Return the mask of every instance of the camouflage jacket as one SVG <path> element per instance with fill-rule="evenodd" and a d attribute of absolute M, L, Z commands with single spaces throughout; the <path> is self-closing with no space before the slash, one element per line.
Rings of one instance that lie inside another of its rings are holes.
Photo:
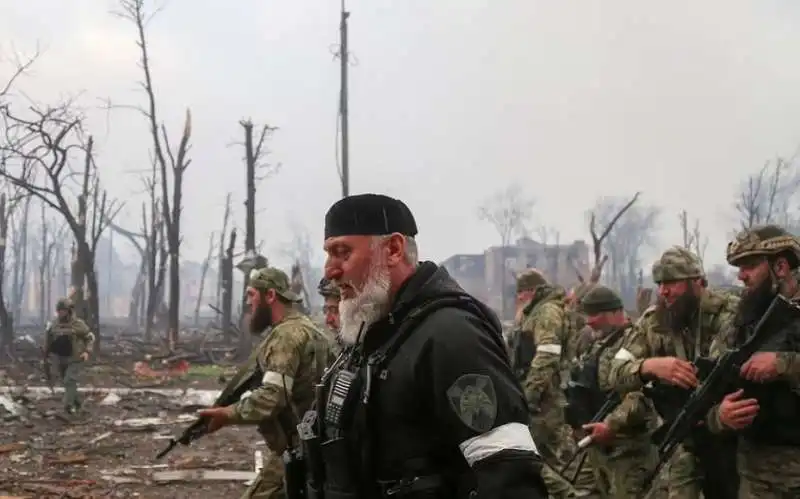
<path fill-rule="evenodd" d="M 563 408 L 566 404 L 562 386 L 562 376 L 568 369 L 567 347 L 572 333 L 570 318 L 565 306 L 565 291 L 557 288 L 540 288 L 545 294 L 538 296 L 526 307 L 525 316 L 521 323 L 520 335 L 529 335 L 536 347 L 536 352 L 523 383 L 524 392 L 530 408 L 535 415 L 554 407 Z"/>
<path fill-rule="evenodd" d="M 650 439 L 641 437 L 656 430 L 658 422 L 658 417 L 650 401 L 645 397 L 641 391 L 632 391 L 624 395 L 621 402 L 603 421 L 618 435 L 610 451 L 614 453 L 635 447 L 650 447 Z M 610 378 L 610 374 L 614 358 L 624 342 L 626 336 L 633 327 L 630 323 L 623 333 L 614 338 L 606 345 L 603 339 L 598 339 L 593 342 L 583 356 L 595 355 L 598 350 L 604 347 L 598 359 L 598 379 L 600 390 L 607 393 L 613 390 Z"/>
<path fill-rule="evenodd" d="M 766 478 L 772 480 L 780 479 L 787 487 L 800 487 L 800 451 L 794 446 L 781 446 L 761 445 L 746 439 L 739 439 L 737 451 L 739 469 L 745 471 L 749 476 Z M 777 357 L 777 369 L 779 376 L 797 384 L 800 377 L 800 353 L 790 352 L 778 352 Z M 720 333 L 712 344 L 710 354 L 711 358 L 716 358 L 733 346 L 736 332 L 736 328 L 732 326 Z M 710 410 L 706 419 L 709 430 L 715 433 L 720 433 L 728 429 L 720 422 L 718 414 L 719 403 Z M 791 300 L 796 302 L 800 301 L 800 289 Z"/>
<path fill-rule="evenodd" d="M 47 352 L 68 357 L 72 359 L 78 359 L 83 352 L 91 353 L 96 338 L 87 325 L 82 319 L 72 316 L 67 322 L 63 322 L 56 320 L 48 325 L 45 336 L 45 348 Z M 60 353 L 67 344 L 70 354 L 64 355 Z"/>
<path fill-rule="evenodd" d="M 640 375 L 641 364 L 647 359 L 654 357 L 677 357 L 692 361 L 698 356 L 707 355 L 712 341 L 720 332 L 731 328 L 739 301 L 737 296 L 709 290 L 705 290 L 700 300 L 698 317 L 695 330 L 671 331 L 660 325 L 656 319 L 655 306 L 648 308 L 625 336 L 622 343 L 613 360 L 609 377 L 611 385 L 619 392 L 624 393 L 640 390 L 648 380 L 643 380 Z"/>
<path fill-rule="evenodd" d="M 296 426 L 302 416 L 310 407 L 314 398 L 314 388 L 327 365 L 330 354 L 329 342 L 308 317 L 291 308 L 282 322 L 275 325 L 260 344 L 249 362 L 256 362 L 262 377 L 260 386 L 244 396 L 235 406 L 235 424 L 257 424 L 270 450 L 280 454 L 289 446 L 295 444 Z"/>

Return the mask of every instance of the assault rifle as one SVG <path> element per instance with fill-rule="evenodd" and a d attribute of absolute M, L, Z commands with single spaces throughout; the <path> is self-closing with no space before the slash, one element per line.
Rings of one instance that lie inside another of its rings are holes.
<path fill-rule="evenodd" d="M 253 389 L 261 383 L 261 375 L 260 370 L 256 367 L 254 362 L 248 362 L 243 369 L 238 372 L 215 401 L 212 407 L 223 407 L 238 402 L 247 391 Z M 161 459 L 170 452 L 179 444 L 186 446 L 208 434 L 208 425 L 211 419 L 202 415 L 188 427 L 183 432 L 180 436 L 171 438 L 167 447 L 157 454 L 156 460 Z"/>
<path fill-rule="evenodd" d="M 722 400 L 735 384 L 743 364 L 770 341 L 774 335 L 781 332 L 788 319 L 795 320 L 800 319 L 800 307 L 780 295 L 776 295 L 754 328 L 746 341 L 740 346 L 724 353 L 717 361 L 710 373 L 692 393 L 675 418 L 665 423 L 667 429 L 658 443 L 659 461 L 647 477 L 644 489 L 647 493 L 645 497 L 649 497 L 654 482 L 666 462 L 670 460 L 679 445 L 691 435 L 705 419 L 708 411 Z"/>
<path fill-rule="evenodd" d="M 562 467 L 559 472 L 559 475 L 573 485 L 578 477 L 588 455 L 584 451 L 592 444 L 592 440 L 591 436 L 586 436 L 579 441 L 577 445 L 577 449 L 575 453 Z M 602 422 L 621 402 L 621 397 L 618 392 L 612 391 L 607 397 L 601 407 L 598 411 L 587 424 Z M 582 456 L 571 479 L 566 477 L 566 472 L 578 456 Z"/>

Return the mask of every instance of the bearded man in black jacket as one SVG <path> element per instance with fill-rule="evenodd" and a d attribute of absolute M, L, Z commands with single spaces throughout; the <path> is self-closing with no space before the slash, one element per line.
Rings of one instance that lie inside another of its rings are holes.
<path fill-rule="evenodd" d="M 540 475 L 541 461 L 527 425 L 527 407 L 522 390 L 511 371 L 499 323 L 495 314 L 467 293 L 442 268 L 431 262 L 418 263 L 416 242 L 417 226 L 411 211 L 403 202 L 383 195 L 365 194 L 343 198 L 329 209 L 325 223 L 326 275 L 341 291 L 340 316 L 343 353 L 327 373 L 320 387 L 316 410 L 305 415 L 303 436 L 308 474 L 306 497 L 332 499 L 367 499 L 389 497 L 416 499 L 534 499 L 548 497 Z"/>

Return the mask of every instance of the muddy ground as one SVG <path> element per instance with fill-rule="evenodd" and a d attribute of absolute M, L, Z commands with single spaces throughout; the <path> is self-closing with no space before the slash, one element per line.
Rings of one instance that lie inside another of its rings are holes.
<path fill-rule="evenodd" d="M 246 482 L 254 470 L 254 453 L 267 450 L 253 427 L 226 428 L 197 442 L 190 447 L 179 446 L 161 461 L 155 461 L 156 454 L 168 444 L 169 438 L 190 424 L 193 414 L 202 404 L 175 395 L 146 392 L 145 389 L 220 390 L 225 380 L 231 376 L 232 368 L 209 365 L 190 366 L 186 373 L 143 378 L 132 374 L 135 359 L 102 359 L 90 362 L 84 374 L 82 386 L 132 388 L 135 392 L 111 395 L 98 391 L 84 394 L 84 409 L 77 417 L 64 416 L 60 394 L 50 395 L 37 360 L 32 360 L 0 365 L 0 383 L 3 387 L 0 417 L 0 497 L 25 498 L 198 498 L 202 497 L 237 498 L 246 488 Z"/>

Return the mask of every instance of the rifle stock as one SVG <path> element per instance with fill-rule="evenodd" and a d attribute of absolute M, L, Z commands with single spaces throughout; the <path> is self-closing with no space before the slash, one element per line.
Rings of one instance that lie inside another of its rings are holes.
<path fill-rule="evenodd" d="M 658 443 L 659 461 L 647 477 L 645 484 L 646 497 L 650 496 L 653 484 L 665 463 L 669 461 L 679 445 L 684 442 L 705 418 L 708 411 L 721 401 L 730 389 L 731 385 L 738 377 L 742 365 L 777 333 L 783 329 L 777 324 L 768 324 L 775 314 L 800 318 L 800 307 L 778 294 L 773 300 L 754 328 L 748 339 L 739 347 L 725 352 L 716 362 L 708 375 L 692 393 L 673 419 L 665 423 L 667 429 Z"/>

